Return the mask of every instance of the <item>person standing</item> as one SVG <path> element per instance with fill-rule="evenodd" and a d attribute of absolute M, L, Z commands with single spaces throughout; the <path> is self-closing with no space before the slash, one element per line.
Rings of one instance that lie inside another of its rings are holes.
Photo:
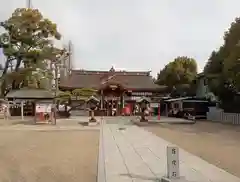
<path fill-rule="evenodd" d="M 4 117 L 5 121 L 8 117 L 8 108 L 5 104 L 3 107 Z"/>

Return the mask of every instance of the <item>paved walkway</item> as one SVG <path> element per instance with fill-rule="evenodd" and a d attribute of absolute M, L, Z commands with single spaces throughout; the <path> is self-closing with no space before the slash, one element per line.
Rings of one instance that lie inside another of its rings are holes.
<path fill-rule="evenodd" d="M 100 143 L 100 148 L 99 167 L 98 182 L 149 182 L 158 181 L 161 177 L 166 175 L 166 167 L 167 163 L 166 156 L 166 147 L 172 144 L 136 126 L 132 125 L 104 124 L 102 132 L 102 139 Z M 187 152 L 181 149 L 179 150 L 180 160 L 180 176 L 184 176 L 188 180 L 192 182 L 240 182 L 240 179 L 230 174 Z M 119 130 L 119 127 L 125 127 L 125 130 Z"/>

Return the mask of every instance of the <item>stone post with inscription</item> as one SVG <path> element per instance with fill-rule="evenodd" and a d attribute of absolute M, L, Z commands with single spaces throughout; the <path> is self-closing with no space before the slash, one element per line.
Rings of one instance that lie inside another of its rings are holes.
<path fill-rule="evenodd" d="M 179 154 L 179 148 L 177 147 L 171 146 L 167 146 L 167 174 L 166 176 L 161 178 L 161 182 L 190 182 L 183 177 L 182 176 L 180 177 Z"/>
<path fill-rule="evenodd" d="M 171 178 L 174 179 L 178 179 L 180 177 L 179 172 L 179 149 L 176 147 L 172 147 L 168 146 L 167 149 L 167 177 L 171 179 Z"/>

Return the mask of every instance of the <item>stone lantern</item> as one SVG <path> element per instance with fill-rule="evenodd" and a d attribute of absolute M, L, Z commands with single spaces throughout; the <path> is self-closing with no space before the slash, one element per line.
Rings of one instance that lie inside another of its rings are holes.
<path fill-rule="evenodd" d="M 147 107 L 150 102 L 150 99 L 146 97 L 142 97 L 138 102 L 140 106 L 141 112 L 141 117 L 140 122 L 147 122 L 148 120 L 145 113 L 146 109 L 148 109 L 148 107 Z"/>
<path fill-rule="evenodd" d="M 97 104 L 98 105 L 100 101 L 96 98 L 96 97 L 92 96 L 87 100 L 87 104 L 90 112 L 90 117 L 89 122 L 96 122 L 96 120 L 94 116 L 94 110 L 98 109 L 97 108 Z"/>

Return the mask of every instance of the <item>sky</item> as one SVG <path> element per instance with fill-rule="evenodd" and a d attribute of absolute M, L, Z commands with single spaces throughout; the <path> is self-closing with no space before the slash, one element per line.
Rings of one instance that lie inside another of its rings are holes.
<path fill-rule="evenodd" d="M 139 71 L 152 71 L 153 77 L 169 62 L 178 56 L 186 56 L 195 58 L 198 64 L 198 72 L 202 70 L 208 58 L 212 51 L 217 49 L 223 42 L 223 38 L 224 33 L 237 16 L 240 16 L 240 0 L 66 0 L 32 0 L 32 4 L 33 8 L 39 8 L 44 17 L 48 18 L 57 24 L 63 39 L 58 43 L 62 45 L 71 40 L 73 45 L 73 55 L 72 59 L 74 68 L 97 70 L 109 70 L 112 66 L 116 69 Z M 26 0 L 8 0 L 0 8 L 0 21 L 6 20 L 17 7 L 26 7 Z"/>

